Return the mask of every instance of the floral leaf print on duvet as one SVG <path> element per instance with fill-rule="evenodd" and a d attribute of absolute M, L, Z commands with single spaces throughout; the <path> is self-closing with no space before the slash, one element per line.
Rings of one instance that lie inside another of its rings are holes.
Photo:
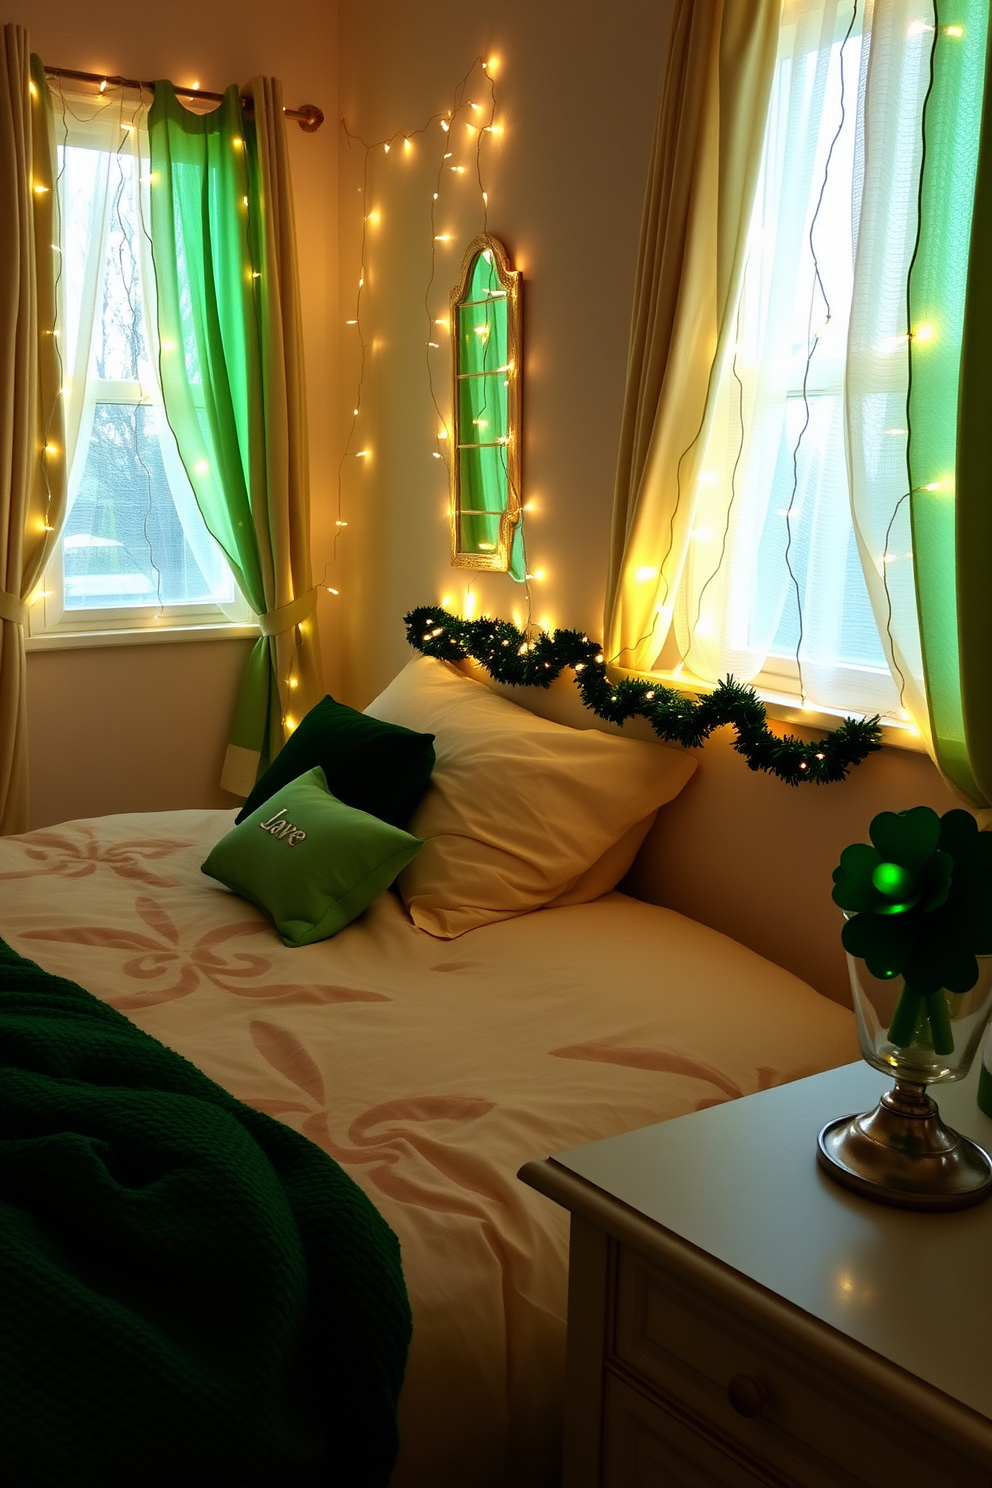
<path fill-rule="evenodd" d="M 12 880 L 49 875 L 65 878 L 78 878 L 94 874 L 99 867 L 107 867 L 120 878 L 137 880 L 152 887 L 176 887 L 178 880 L 154 873 L 139 860 L 155 860 L 191 847 L 191 842 L 167 839 L 137 839 L 114 844 L 100 843 L 91 829 L 82 826 L 77 829 L 81 842 L 59 833 L 34 832 L 18 843 L 33 866 L 0 874 L 0 880 Z"/>
<path fill-rule="evenodd" d="M 233 949 L 231 942 L 246 937 L 273 934 L 268 923 L 258 918 L 246 919 L 212 929 L 185 946 L 181 931 L 168 911 L 151 896 L 138 896 L 134 910 L 150 933 L 105 926 L 73 926 L 24 932 L 22 939 L 83 945 L 134 953 L 119 967 L 122 975 L 150 985 L 131 993 L 118 993 L 103 1000 L 123 1012 L 186 997 L 205 981 L 237 996 L 308 1003 L 367 1002 L 390 1001 L 382 994 L 365 990 L 326 984 L 257 982 L 258 978 L 272 973 L 273 956 Z"/>
<path fill-rule="evenodd" d="M 698 1101 L 693 1109 L 699 1110 L 751 1093 L 787 1083 L 813 1073 L 812 1069 L 799 1069 L 782 1072 L 766 1066 L 758 1067 L 755 1072 L 756 1080 L 753 1091 L 747 1091 L 723 1072 L 688 1055 L 667 1049 L 626 1046 L 607 1040 L 577 1044 L 549 1051 L 551 1057 L 617 1065 L 654 1072 L 679 1075 L 703 1081 L 714 1086 L 721 1094 Z"/>
<path fill-rule="evenodd" d="M 502 1205 L 503 1198 L 465 1173 L 465 1160 L 445 1148 L 444 1135 L 454 1126 L 478 1120 L 495 1109 L 495 1103 L 478 1097 L 423 1095 L 390 1100 L 371 1107 L 350 1122 L 347 1146 L 333 1138 L 323 1078 L 315 1062 L 293 1033 L 275 1024 L 254 1019 L 249 1027 L 252 1040 L 261 1056 L 308 1099 L 304 1101 L 243 1097 L 253 1107 L 275 1116 L 296 1112 L 307 1113 L 299 1129 L 343 1166 L 366 1165 L 369 1181 L 387 1195 L 402 1202 L 437 1211 L 488 1220 L 483 1207 L 441 1185 L 429 1187 L 401 1170 L 406 1157 L 420 1156 L 444 1181 L 492 1203 Z"/>

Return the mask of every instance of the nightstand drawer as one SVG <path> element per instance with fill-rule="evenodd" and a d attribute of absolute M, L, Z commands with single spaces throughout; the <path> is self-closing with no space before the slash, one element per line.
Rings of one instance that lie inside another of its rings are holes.
<path fill-rule="evenodd" d="M 950 1449 L 946 1440 L 927 1435 L 927 1423 L 895 1411 L 873 1393 L 839 1379 L 754 1318 L 746 1318 L 713 1304 L 707 1297 L 625 1247 L 616 1247 L 613 1358 L 657 1398 L 671 1400 L 678 1409 L 804 1488 L 868 1485 L 903 1479 L 918 1488 L 945 1488 L 952 1479 L 962 1488 L 989 1488 L 989 1476 Z"/>
<path fill-rule="evenodd" d="M 608 1372 L 604 1406 L 604 1449 L 601 1488 L 695 1488 L 792 1488 L 791 1482 L 769 1475 L 757 1464 L 744 1461 L 731 1447 L 729 1451 L 672 1412 L 650 1400 Z"/>

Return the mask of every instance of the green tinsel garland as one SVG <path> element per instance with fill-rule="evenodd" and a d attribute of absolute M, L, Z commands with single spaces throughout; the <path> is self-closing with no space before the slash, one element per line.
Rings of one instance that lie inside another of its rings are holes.
<path fill-rule="evenodd" d="M 542 631 L 533 641 L 510 622 L 483 617 L 472 621 L 462 620 L 435 606 L 419 606 L 404 617 L 409 643 L 422 653 L 455 663 L 471 656 L 502 684 L 549 687 L 567 666 L 572 668 L 582 702 L 596 715 L 617 725 L 634 716 L 646 717 L 659 738 L 690 748 L 699 747 L 717 727 L 730 723 L 738 733 L 733 748 L 744 757 L 750 769 L 768 772 L 794 786 L 807 781 L 828 783 L 844 779 L 849 769 L 882 747 L 878 719 L 847 720 L 819 742 L 805 742 L 793 736 L 778 737 L 767 727 L 764 707 L 753 689 L 726 678 L 710 693 L 697 699 L 646 680 L 609 681 L 601 647 L 577 631 L 557 630 L 551 635 Z"/>

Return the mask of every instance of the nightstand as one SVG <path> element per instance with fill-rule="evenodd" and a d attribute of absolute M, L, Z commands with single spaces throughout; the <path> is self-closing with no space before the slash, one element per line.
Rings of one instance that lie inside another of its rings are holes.
<path fill-rule="evenodd" d="M 527 1165 L 520 1177 L 572 1212 L 563 1488 L 892 1488 L 992 1488 L 992 1202 L 950 1215 L 907 1212 L 861 1200 L 830 1181 L 815 1163 L 816 1133 L 831 1118 L 871 1108 L 891 1081 L 860 1063 Z M 991 1148 L 992 1123 L 975 1105 L 976 1069 L 967 1080 L 935 1092 L 947 1122 Z"/>

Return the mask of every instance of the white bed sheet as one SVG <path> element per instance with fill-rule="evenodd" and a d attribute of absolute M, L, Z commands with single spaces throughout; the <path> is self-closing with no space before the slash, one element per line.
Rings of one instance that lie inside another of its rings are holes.
<path fill-rule="evenodd" d="M 187 811 L 80 821 L 0 841 L 0 936 L 48 970 L 74 979 L 190 1060 L 237 1097 L 301 1130 L 337 1159 L 373 1200 L 400 1238 L 414 1316 L 413 1344 L 401 1405 L 402 1448 L 394 1488 L 544 1488 L 556 1481 L 564 1340 L 567 1216 L 515 1177 L 526 1161 L 834 1066 L 858 1057 L 852 1017 L 789 974 L 728 939 L 681 916 L 615 893 L 589 904 L 532 913 L 443 942 L 412 926 L 398 899 L 386 893 L 362 918 L 330 941 L 288 951 L 259 912 L 199 873 L 200 862 L 234 819 L 229 812 Z"/>

